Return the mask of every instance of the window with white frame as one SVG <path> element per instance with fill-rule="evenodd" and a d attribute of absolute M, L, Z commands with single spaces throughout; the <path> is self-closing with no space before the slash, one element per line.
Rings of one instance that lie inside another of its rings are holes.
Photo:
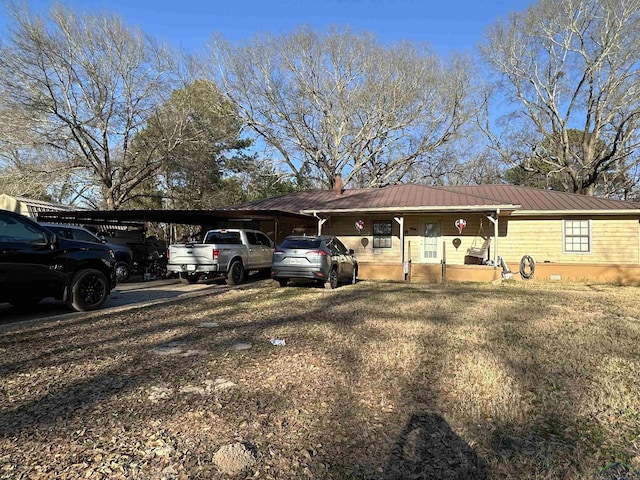
<path fill-rule="evenodd" d="M 568 219 L 564 221 L 564 253 L 588 253 L 591 251 L 590 228 L 590 220 L 582 220 Z"/>
<path fill-rule="evenodd" d="M 385 220 L 383 221 L 373 221 L 373 248 L 392 248 L 392 220 L 387 221 Z"/>

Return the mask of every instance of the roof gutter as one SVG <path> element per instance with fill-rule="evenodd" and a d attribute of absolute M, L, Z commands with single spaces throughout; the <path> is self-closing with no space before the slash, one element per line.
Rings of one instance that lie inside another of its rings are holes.
<path fill-rule="evenodd" d="M 612 210 L 521 210 L 513 213 L 512 216 L 559 216 L 594 215 L 625 216 L 640 216 L 640 208 L 638 209 Z"/>
<path fill-rule="evenodd" d="M 301 210 L 300 213 L 317 216 L 318 213 L 330 214 L 343 213 L 350 213 L 354 214 L 361 213 L 383 213 L 398 212 L 409 213 L 458 212 L 500 212 L 504 211 L 509 212 L 522 208 L 521 205 L 516 205 L 511 204 L 507 205 L 485 205 L 461 206 L 407 207 L 402 207 L 362 208 L 354 208 L 334 209 L 320 210 L 316 209 L 312 210 Z"/>

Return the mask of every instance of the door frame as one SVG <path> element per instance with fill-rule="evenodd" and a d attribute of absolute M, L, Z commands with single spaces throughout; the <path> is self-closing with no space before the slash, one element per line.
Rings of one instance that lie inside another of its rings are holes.
<path fill-rule="evenodd" d="M 442 218 L 426 217 L 422 217 L 419 222 L 420 227 L 419 234 L 419 262 L 425 264 L 437 264 L 442 262 L 442 252 L 440 248 L 442 242 L 443 226 Z M 435 239 L 435 248 L 436 258 L 426 258 L 424 255 L 426 238 L 425 233 L 425 228 L 427 224 L 436 224 L 438 231 L 438 235 Z"/>

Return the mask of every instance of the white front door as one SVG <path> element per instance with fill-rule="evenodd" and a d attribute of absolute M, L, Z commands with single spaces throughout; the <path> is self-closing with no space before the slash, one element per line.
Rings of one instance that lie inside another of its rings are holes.
<path fill-rule="evenodd" d="M 439 263 L 441 259 L 441 229 L 440 222 L 431 220 L 423 223 L 422 235 L 420 245 L 420 259 L 422 263 Z"/>

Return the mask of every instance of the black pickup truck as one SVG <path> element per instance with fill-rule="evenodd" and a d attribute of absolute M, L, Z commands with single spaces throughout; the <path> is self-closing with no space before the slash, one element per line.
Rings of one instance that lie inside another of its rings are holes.
<path fill-rule="evenodd" d="M 62 238 L 31 220 L 21 215 L 5 210 L 0 210 L 0 302 L 7 302 L 17 306 L 34 305 L 47 296 L 63 301 L 77 311 L 87 311 L 100 308 L 104 303 L 116 284 L 115 267 L 116 262 L 112 250 L 105 245 Z"/>

